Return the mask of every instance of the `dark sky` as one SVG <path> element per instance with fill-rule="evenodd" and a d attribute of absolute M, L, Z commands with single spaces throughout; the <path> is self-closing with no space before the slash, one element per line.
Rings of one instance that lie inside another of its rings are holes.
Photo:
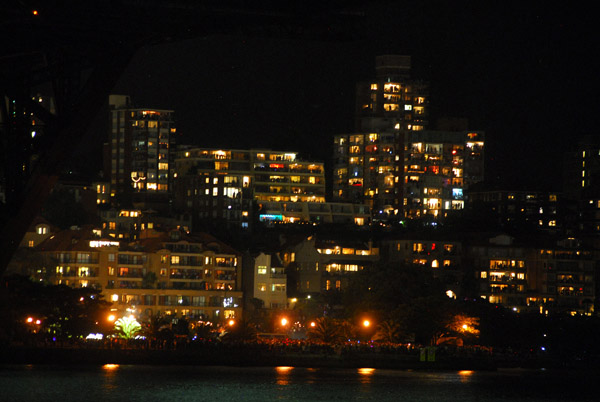
<path fill-rule="evenodd" d="M 551 6 L 544 2 L 539 5 L 505 2 L 495 5 L 484 2 L 451 2 L 442 8 L 427 2 L 405 2 L 377 1 L 364 8 L 365 18 L 357 29 L 359 39 L 346 41 L 231 35 L 214 35 L 143 48 L 134 59 L 113 92 L 131 95 L 138 106 L 174 109 L 182 142 L 206 147 L 256 148 L 260 147 L 301 152 L 305 157 L 325 160 L 330 157 L 333 134 L 352 132 L 356 82 L 374 77 L 374 57 L 379 54 L 412 54 L 413 77 L 430 81 L 432 121 L 441 116 L 467 117 L 472 129 L 487 132 L 487 179 L 517 184 L 521 181 L 531 185 L 538 183 L 560 188 L 560 169 L 564 152 L 580 135 L 595 133 L 592 126 L 598 104 L 596 100 L 598 63 L 593 55 L 599 47 L 593 14 L 584 8 Z"/>

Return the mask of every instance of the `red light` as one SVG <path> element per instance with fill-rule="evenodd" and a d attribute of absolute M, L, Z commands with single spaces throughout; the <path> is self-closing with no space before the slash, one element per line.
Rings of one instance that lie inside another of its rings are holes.
<path fill-rule="evenodd" d="M 38 11 L 37 10 L 33 10 L 32 13 L 34 15 L 38 15 Z"/>

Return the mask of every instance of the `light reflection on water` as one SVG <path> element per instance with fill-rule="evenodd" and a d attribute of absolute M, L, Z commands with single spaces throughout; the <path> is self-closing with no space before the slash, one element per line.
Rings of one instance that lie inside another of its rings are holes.
<path fill-rule="evenodd" d="M 305 368 L 280 366 L 243 368 L 227 367 L 155 366 L 106 365 L 102 366 L 31 366 L 0 366 L 0 401 L 55 401 L 66 402 L 99 400 L 106 402 L 125 400 L 129 402 L 142 401 L 180 402 L 193 401 L 269 401 L 273 400 L 294 401 L 324 401 L 329 400 L 352 401 L 466 401 L 488 402 L 493 401 L 595 401 L 598 394 L 598 372 L 582 372 L 527 370 L 500 370 L 496 372 L 460 371 L 436 372 L 387 370 L 368 368 L 348 369 Z"/>

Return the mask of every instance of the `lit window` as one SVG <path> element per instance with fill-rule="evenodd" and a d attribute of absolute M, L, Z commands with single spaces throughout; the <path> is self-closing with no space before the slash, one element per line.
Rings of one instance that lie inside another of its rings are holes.
<path fill-rule="evenodd" d="M 267 272 L 267 267 L 265 266 L 258 266 L 257 273 L 260 274 L 266 274 Z"/>

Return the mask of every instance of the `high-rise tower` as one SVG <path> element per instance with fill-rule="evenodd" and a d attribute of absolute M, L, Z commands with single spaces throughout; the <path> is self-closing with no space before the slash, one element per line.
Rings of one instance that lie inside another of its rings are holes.
<path fill-rule="evenodd" d="M 375 219 L 433 216 L 434 218 L 446 216 L 448 211 L 464 208 L 464 190 L 470 185 L 483 179 L 483 158 L 484 132 L 458 131 L 428 131 L 428 84 L 410 78 L 410 56 L 386 55 L 376 58 L 376 79 L 359 83 L 357 89 L 356 126 L 358 132 L 334 136 L 333 200 L 368 204 L 371 208 Z"/>
<path fill-rule="evenodd" d="M 117 95 L 111 95 L 109 99 L 110 111 L 110 138 L 109 147 L 111 196 L 119 198 L 121 202 L 131 203 L 138 208 L 150 208 L 160 211 L 164 211 L 168 209 L 174 169 L 172 165 L 176 129 L 174 123 L 172 110 L 163 110 L 136 108 L 132 106 L 129 96 Z"/>
<path fill-rule="evenodd" d="M 376 79 L 363 82 L 357 84 L 356 107 L 356 130 L 365 132 L 395 130 L 403 130 L 418 131 L 427 128 L 428 105 L 428 83 L 410 78 L 411 56 L 397 55 L 384 55 L 376 57 Z"/>

